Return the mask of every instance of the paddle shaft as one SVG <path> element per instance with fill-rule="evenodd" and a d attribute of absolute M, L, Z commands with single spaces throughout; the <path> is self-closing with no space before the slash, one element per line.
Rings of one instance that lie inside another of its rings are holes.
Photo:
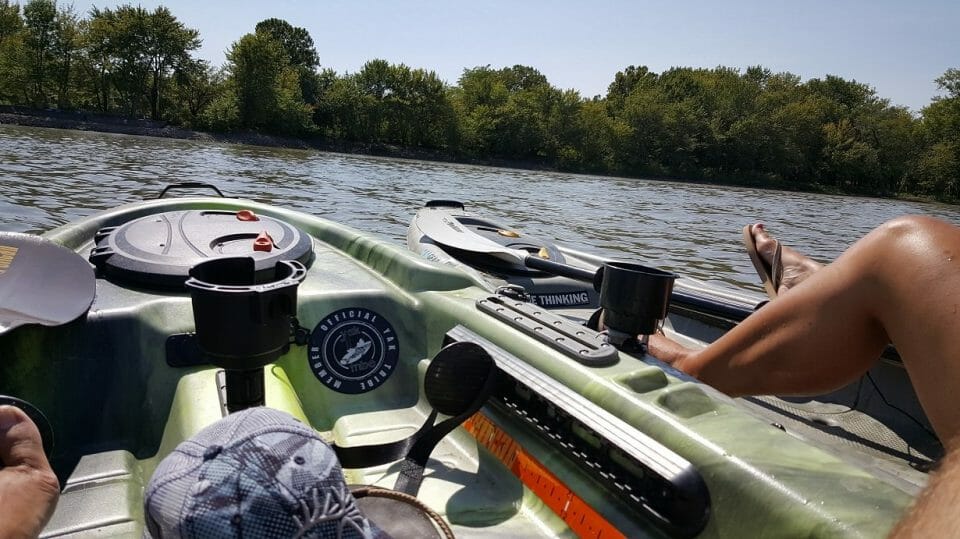
<path fill-rule="evenodd" d="M 539 270 L 548 273 L 590 283 L 594 282 L 596 271 L 592 271 L 565 264 L 555 262 L 535 256 L 528 255 L 523 258 L 523 263 L 526 267 Z"/>
<path fill-rule="evenodd" d="M 752 313 L 752 309 L 712 299 L 681 292 L 673 291 L 671 295 L 671 304 L 682 309 L 709 316 L 722 318 L 738 323 Z M 534 256 L 528 255 L 523 258 L 524 265 L 532 269 L 536 269 L 554 275 L 562 276 L 592 284 L 594 283 L 596 272 L 552 261 Z"/>

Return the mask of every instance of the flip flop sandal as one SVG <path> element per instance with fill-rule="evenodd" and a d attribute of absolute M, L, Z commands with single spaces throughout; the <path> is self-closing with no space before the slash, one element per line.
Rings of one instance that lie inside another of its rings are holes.
<path fill-rule="evenodd" d="M 775 240 L 775 249 L 772 264 L 768 264 L 759 254 L 754 237 L 752 232 L 755 225 L 746 225 L 743 230 L 743 242 L 754 266 L 761 279 L 765 290 L 771 299 L 775 299 L 778 294 L 777 292 L 782 282 L 783 270 L 781 260 L 782 252 L 782 248 L 779 241 Z"/>

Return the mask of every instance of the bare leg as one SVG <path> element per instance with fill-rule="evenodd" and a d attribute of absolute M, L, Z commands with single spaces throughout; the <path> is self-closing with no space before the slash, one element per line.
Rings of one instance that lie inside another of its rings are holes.
<path fill-rule="evenodd" d="M 40 435 L 35 425 L 20 409 L 10 406 L 0 406 L 0 538 L 24 538 L 37 537 L 53 513 L 59 496 L 59 484 L 44 455 Z"/>
<path fill-rule="evenodd" d="M 933 476 L 928 486 L 920 495 L 906 517 L 902 519 L 890 535 L 891 538 L 906 538 L 915 537 L 919 538 L 950 537 L 955 536 L 960 526 L 960 511 L 956 510 L 960 502 L 960 446 L 956 440 L 941 463 L 940 468 Z"/>
<path fill-rule="evenodd" d="M 960 341 L 956 337 L 960 327 L 960 229 L 941 221 L 924 217 L 905 217 L 886 223 L 855 244 L 835 262 L 815 272 L 703 350 L 689 351 L 661 337 L 651 337 L 650 353 L 730 394 L 816 394 L 835 389 L 857 378 L 871 366 L 887 343 L 893 342 L 900 353 L 923 406 L 940 437 L 945 441 L 960 432 L 960 409 L 951 397 L 960 385 Z"/>

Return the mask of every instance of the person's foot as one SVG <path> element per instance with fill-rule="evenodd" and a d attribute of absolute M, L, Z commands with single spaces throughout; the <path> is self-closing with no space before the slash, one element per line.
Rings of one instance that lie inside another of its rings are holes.
<path fill-rule="evenodd" d="M 11 406 L 0 406 L 0 538 L 34 538 L 38 536 L 52 515 L 58 499 L 60 490 L 59 483 L 44 453 L 40 434 L 36 426 L 21 409 Z"/>
<path fill-rule="evenodd" d="M 821 264 L 803 255 L 789 247 L 781 245 L 781 264 L 783 269 L 781 281 L 777 290 L 778 295 L 783 293 L 797 285 L 823 266 Z M 759 223 L 751 227 L 758 254 L 763 260 L 772 265 L 773 259 L 777 244 L 777 240 L 770 236 L 763 224 Z"/>

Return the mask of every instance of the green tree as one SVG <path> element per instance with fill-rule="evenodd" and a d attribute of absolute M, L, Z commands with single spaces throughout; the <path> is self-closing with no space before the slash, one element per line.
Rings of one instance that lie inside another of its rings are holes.
<path fill-rule="evenodd" d="M 913 192 L 953 201 L 960 199 L 960 69 L 950 68 L 936 80 L 939 89 L 947 95 L 935 97 L 931 103 L 923 109 L 919 130 L 919 137 L 923 140 L 924 148 L 905 177 L 901 187 L 908 192 Z"/>
<path fill-rule="evenodd" d="M 11 4 L 9 0 L 0 0 L 0 46 L 2 46 L 5 40 L 13 36 L 22 30 L 23 26 L 23 20 L 20 14 L 20 8 L 19 4 Z"/>
<path fill-rule="evenodd" d="M 241 122 L 244 126 L 256 129 L 266 127 L 272 123 L 278 102 L 277 83 L 286 64 L 286 57 L 279 43 L 267 35 L 254 33 L 246 35 L 233 45 L 227 54 L 230 73 L 235 85 Z"/>
<path fill-rule="evenodd" d="M 960 98 L 960 69 L 956 68 L 948 68 L 943 75 L 935 79 L 939 89 L 947 92 L 947 99 L 956 98 Z"/>
<path fill-rule="evenodd" d="M 945 142 L 939 142 L 934 144 L 929 148 L 917 159 L 905 181 L 906 191 L 934 197 L 942 200 L 953 201 L 960 199 L 960 146 Z"/>
<path fill-rule="evenodd" d="M 610 105 L 617 108 L 622 108 L 625 99 L 636 90 L 647 90 L 655 86 L 658 77 L 656 73 L 650 72 L 647 66 L 636 66 L 630 65 L 622 71 L 616 73 L 613 81 L 608 87 L 606 98 Z"/>
<path fill-rule="evenodd" d="M 206 110 L 226 91 L 226 75 L 222 70 L 212 67 L 208 61 L 203 60 L 190 59 L 184 62 L 180 63 L 172 79 L 172 85 L 169 91 L 173 117 L 177 122 L 190 127 L 203 127 Z M 235 113 L 227 115 L 235 117 Z"/>
<path fill-rule="evenodd" d="M 220 90 L 205 109 L 199 114 L 198 126 L 216 131 L 232 131 L 242 127 L 235 83 L 231 77 L 227 77 L 220 86 Z"/>
<path fill-rule="evenodd" d="M 76 74 L 75 65 L 79 58 L 81 47 L 81 34 L 82 30 L 80 21 L 72 6 L 58 9 L 51 45 L 51 56 L 50 69 L 52 88 L 56 95 L 56 104 L 59 109 L 70 109 L 72 105 Z"/>
<path fill-rule="evenodd" d="M 29 78 L 31 103 L 36 107 L 46 107 L 48 103 L 48 65 L 51 59 L 56 30 L 57 7 L 54 0 L 29 0 L 23 9 L 23 14 L 25 26 L 25 40 L 29 61 Z"/>
<path fill-rule="evenodd" d="M 274 18 L 269 18 L 258 23 L 255 28 L 255 32 L 267 34 L 279 43 L 286 55 L 291 66 L 300 66 L 314 69 L 319 66 L 319 58 L 312 38 L 306 29 L 293 26 L 285 20 Z"/>
<path fill-rule="evenodd" d="M 332 138 L 355 141 L 367 140 L 361 119 L 361 103 L 363 99 L 355 76 L 338 77 L 329 69 L 321 73 L 321 78 L 327 83 L 314 112 L 314 121 L 324 134 Z"/>
<path fill-rule="evenodd" d="M 89 91 L 94 97 L 93 101 L 95 108 L 101 112 L 108 112 L 111 107 L 112 82 L 111 77 L 116 62 L 113 54 L 114 16 L 111 10 L 103 10 L 95 7 L 91 9 L 90 16 L 86 23 L 86 31 L 80 36 L 86 62 L 84 66 L 87 71 L 85 78 L 89 81 Z"/>
<path fill-rule="evenodd" d="M 935 97 L 931 104 L 922 110 L 923 118 L 923 126 L 926 136 L 931 143 L 944 142 L 955 144 L 960 144 L 960 70 L 951 68 L 947 70 L 944 75 L 936 79 L 939 89 L 945 91 L 948 95 Z"/>
<path fill-rule="evenodd" d="M 453 92 L 454 106 L 461 118 L 461 128 L 465 146 L 481 157 L 494 157 L 542 162 L 554 159 L 565 145 L 546 132 L 550 124 L 561 128 L 560 120 L 554 113 L 555 109 L 569 104 L 569 96 L 565 102 L 563 93 L 550 85 L 546 77 L 532 67 L 517 65 L 496 70 L 485 66 L 465 70 L 459 81 L 459 89 Z M 568 163 L 580 160 L 572 151 L 564 150 Z M 573 99 L 575 106 L 570 110 L 575 114 L 580 101 L 578 96 Z M 567 123 L 573 125 L 578 120 L 574 117 Z M 575 130 L 565 130 L 567 138 Z"/>
<path fill-rule="evenodd" d="M 244 36 L 232 46 L 227 55 L 228 68 L 236 96 L 240 123 L 245 127 L 255 129 L 265 129 L 288 134 L 295 134 L 307 129 L 310 124 L 310 110 L 303 101 L 296 70 L 289 63 L 281 45 L 266 33 L 252 33 Z"/>
<path fill-rule="evenodd" d="M 128 117 L 138 117 L 149 104 L 147 94 L 152 71 L 149 56 L 144 52 L 148 50 L 149 12 L 138 6 L 123 5 L 113 9 L 107 8 L 103 9 L 95 8 L 91 9 L 90 26 L 86 39 L 89 59 L 96 72 L 98 101 L 104 112 L 114 109 L 114 95 L 116 95 L 117 105 Z"/>
<path fill-rule="evenodd" d="M 7 0 L 0 0 L 0 102 L 18 102 L 24 94 L 24 90 L 27 84 L 26 61 L 26 52 L 23 40 L 23 20 L 20 14 L 20 4 L 12 4 Z"/>
<path fill-rule="evenodd" d="M 163 88 L 169 71 L 187 67 L 191 61 L 190 52 L 198 49 L 201 43 L 198 31 L 186 27 L 165 7 L 160 6 L 147 16 L 146 33 L 143 40 L 151 74 L 151 79 L 149 99 L 151 108 L 151 117 L 159 120 L 162 116 L 162 104 Z"/>
<path fill-rule="evenodd" d="M 144 110 L 148 110 L 153 119 L 163 118 L 164 90 L 171 74 L 191 61 L 190 52 L 197 49 L 200 43 L 197 31 L 186 27 L 164 6 L 150 12 L 138 6 L 122 5 L 116 8 L 92 8 L 84 42 L 93 90 L 99 108 L 105 112 L 114 108 L 114 94 L 120 108 L 131 117 L 140 115 Z"/>
<path fill-rule="evenodd" d="M 280 44 L 287 57 L 289 64 L 296 70 L 300 83 L 302 97 L 308 104 L 315 105 L 319 97 L 321 81 L 316 71 L 319 66 L 319 57 L 312 38 L 305 28 L 293 26 L 285 20 L 273 18 L 260 21 L 255 28 L 255 32 L 267 34 Z"/>

